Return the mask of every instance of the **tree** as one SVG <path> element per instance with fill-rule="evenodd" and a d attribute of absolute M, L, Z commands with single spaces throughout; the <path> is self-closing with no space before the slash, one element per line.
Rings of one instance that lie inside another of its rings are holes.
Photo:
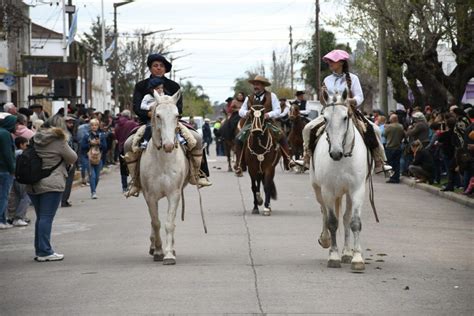
<path fill-rule="evenodd" d="M 102 60 L 101 37 L 102 35 L 101 20 L 98 15 L 96 19 L 92 24 L 90 29 L 90 33 L 83 33 L 84 39 L 81 41 L 85 44 L 92 50 L 92 56 L 95 63 L 102 66 Z M 109 47 L 113 40 L 113 31 L 111 26 L 105 26 L 105 46 Z M 111 64 L 111 59 L 109 59 L 107 63 L 107 69 L 111 70 L 112 65 Z"/>
<path fill-rule="evenodd" d="M 415 105 L 429 104 L 437 108 L 446 108 L 448 103 L 460 103 L 467 83 L 474 75 L 474 33 L 471 28 L 474 23 L 474 6 L 472 1 L 450 0 L 417 1 L 411 0 L 350 0 L 348 6 L 348 13 L 344 18 L 345 22 L 342 26 L 368 40 L 369 45 L 376 51 L 376 42 L 378 25 L 379 21 L 386 31 L 387 57 L 387 70 L 394 87 L 394 96 L 397 101 L 407 106 L 412 106 L 408 97 L 410 88 L 415 100 Z M 437 48 L 440 43 L 448 43 L 456 57 L 457 67 L 449 74 L 445 74 L 441 64 L 438 60 Z M 418 86 L 417 82 L 421 82 L 422 88 Z"/>
<path fill-rule="evenodd" d="M 188 116 L 205 116 L 214 112 L 210 101 L 208 96 L 204 92 L 203 87 L 199 85 L 195 86 L 188 80 L 184 85 L 181 86 L 181 90 L 183 94 L 183 115 Z"/>
<path fill-rule="evenodd" d="M 289 86 L 290 76 L 290 64 L 288 60 L 286 52 L 279 52 L 278 56 L 274 50 L 272 53 L 272 65 L 271 70 L 272 78 L 271 76 L 272 89 L 275 93 L 278 90 L 283 89 Z"/>

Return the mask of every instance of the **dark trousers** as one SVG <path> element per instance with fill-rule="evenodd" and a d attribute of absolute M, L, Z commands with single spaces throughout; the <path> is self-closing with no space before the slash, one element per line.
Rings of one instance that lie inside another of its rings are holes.
<path fill-rule="evenodd" d="M 122 155 L 123 153 L 120 155 L 119 156 L 120 170 L 121 182 L 122 186 L 122 190 L 127 190 L 128 186 L 127 178 L 129 174 L 128 171 L 127 164 L 124 159 Z"/>
<path fill-rule="evenodd" d="M 390 179 L 394 181 L 399 182 L 400 180 L 400 162 L 402 154 L 402 152 L 401 148 L 396 149 L 386 148 L 385 151 L 387 159 L 387 163 L 393 168 L 393 174 L 391 178 Z"/>
<path fill-rule="evenodd" d="M 76 169 L 75 165 L 71 166 L 68 172 L 68 176 L 66 180 L 66 182 L 65 191 L 63 192 L 62 199 L 62 204 L 66 204 L 68 201 L 70 197 L 72 186 L 74 179 Z"/>

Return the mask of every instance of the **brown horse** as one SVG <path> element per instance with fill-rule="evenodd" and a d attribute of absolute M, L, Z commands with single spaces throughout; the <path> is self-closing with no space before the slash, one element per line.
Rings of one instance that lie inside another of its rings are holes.
<path fill-rule="evenodd" d="M 238 112 L 234 112 L 231 117 L 226 120 L 223 124 L 220 130 L 222 136 L 224 140 L 224 146 L 225 154 L 227 158 L 228 166 L 228 172 L 233 172 L 232 165 L 232 156 L 236 154 L 235 145 L 235 138 L 240 130 L 240 118 Z"/>
<path fill-rule="evenodd" d="M 294 104 L 290 106 L 289 118 L 291 123 L 291 127 L 290 132 L 288 138 L 290 149 L 290 156 L 295 157 L 295 160 L 299 160 L 302 155 L 304 151 L 302 131 L 307 123 L 305 119 L 301 116 L 298 104 Z"/>
<path fill-rule="evenodd" d="M 266 126 L 264 119 L 263 106 L 259 105 L 254 105 L 251 109 L 251 115 L 249 119 L 252 120 L 252 124 L 249 137 L 244 148 L 244 155 L 251 181 L 252 190 L 254 198 L 254 206 L 252 214 L 259 214 L 258 206 L 264 202 L 264 210 L 262 215 L 267 216 L 271 215 L 270 199 L 276 200 L 277 196 L 277 190 L 274 182 L 275 168 L 281 157 L 280 150 L 277 149 L 278 145 L 276 139 L 272 134 L 271 129 Z M 261 199 L 260 188 L 263 181 L 265 201 Z"/>

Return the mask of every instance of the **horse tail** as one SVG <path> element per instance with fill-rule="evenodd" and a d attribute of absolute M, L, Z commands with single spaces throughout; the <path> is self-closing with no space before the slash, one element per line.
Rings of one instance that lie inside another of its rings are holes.
<path fill-rule="evenodd" d="M 270 193 L 271 199 L 276 200 L 277 200 L 277 190 L 273 179 L 272 179 L 269 184 L 270 188 Z"/>

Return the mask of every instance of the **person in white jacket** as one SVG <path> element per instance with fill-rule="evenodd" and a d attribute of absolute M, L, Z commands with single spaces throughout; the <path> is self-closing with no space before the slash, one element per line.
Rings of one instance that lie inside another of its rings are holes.
<path fill-rule="evenodd" d="M 334 50 L 323 56 L 323 61 L 327 62 L 329 67 L 333 73 L 324 79 L 322 89 L 325 89 L 329 95 L 337 93 L 342 94 L 347 88 L 349 91 L 349 96 L 346 100 L 347 104 L 359 110 L 364 98 L 359 78 L 354 74 L 349 72 L 349 68 L 348 64 L 349 54 L 343 50 Z M 380 131 L 376 125 L 369 121 L 369 123 L 373 128 L 374 134 L 371 136 L 367 133 L 364 137 L 377 137 L 371 141 L 379 143 L 377 147 L 371 150 L 375 161 L 375 172 L 389 171 L 392 169 L 389 165 L 385 164 L 386 158 L 384 148 L 382 144 Z M 310 148 L 310 138 L 311 132 L 318 126 L 324 123 L 324 116 L 321 115 L 306 125 L 303 131 L 303 136 L 305 151 L 304 159 L 305 167 L 309 169 L 309 164 L 312 154 Z"/>

